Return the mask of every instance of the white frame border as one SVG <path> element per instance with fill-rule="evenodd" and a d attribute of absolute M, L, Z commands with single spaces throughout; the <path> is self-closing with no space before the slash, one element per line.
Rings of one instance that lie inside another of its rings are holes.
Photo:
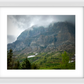
<path fill-rule="evenodd" d="M 30 0 L 32 1 L 28 0 L 17 0 L 19 1 L 14 0 L 10 1 L 12 0 L 0 0 L 0 7 L 14 7 L 12 6 L 17 7 L 23 6 L 24 8 L 25 6 L 30 7 L 28 6 L 35 7 L 33 6 L 38 7 L 42 7 L 40 6 L 45 7 L 43 6 L 48 7 L 54 7 L 59 6 L 63 7 L 61 6 L 65 7 L 63 6 L 68 7 L 66 6 L 70 7 L 75 6 L 73 7 L 79 6 L 83 7 L 84 5 L 84 1 L 82 0 L 67 0 L 69 1 L 65 0 L 45 0 L 47 1 L 43 0 L 39 0 L 41 1 L 35 0 Z M 41 78 L 43 77 L 38 78 L 37 76 L 37 78 L 33 77 L 29 78 L 31 77 L 26 77 L 28 78 L 24 77 L 23 78 L 21 77 L 22 78 L 16 77 L 9 78 L 11 77 L 7 78 L 9 77 L 0 77 L 0 83 L 24 83 L 22 84 L 27 83 L 52 83 L 50 84 L 55 83 L 70 83 L 68 84 L 73 83 L 80 83 L 78 84 L 83 83 L 84 83 L 84 78 L 56 78 L 53 77 L 49 78 L 51 77 L 47 78 L 45 77 Z M 84 7 L 83 9 L 83 15 L 84 13 Z M 84 15 L 83 17 L 83 23 L 84 21 Z M 84 72 L 83 73 L 83 77 L 84 77 Z M 84 37 L 84 33 L 83 34 L 83 37 Z M 84 30 L 83 28 L 83 33 L 84 31 Z M 83 39 L 83 43 L 84 41 L 84 39 Z M 84 44 L 83 47 L 84 49 Z M 84 27 L 84 25 L 82 26 Z M 82 54 L 84 55 L 84 53 Z M 84 61 L 84 57 L 83 58 Z M 84 62 L 83 63 L 84 66 Z M 83 68 L 84 71 L 84 67 Z"/>

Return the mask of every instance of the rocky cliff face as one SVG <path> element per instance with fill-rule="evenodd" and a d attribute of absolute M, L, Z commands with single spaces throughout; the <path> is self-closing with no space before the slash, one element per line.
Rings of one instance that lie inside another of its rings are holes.
<path fill-rule="evenodd" d="M 75 48 L 75 26 L 72 24 L 68 22 L 57 22 L 59 23 L 54 23 L 49 25 L 49 26 L 45 28 L 41 26 L 42 27 L 36 27 L 36 26 L 34 27 L 33 25 L 32 30 L 26 30 L 22 32 L 20 36 L 19 36 L 15 42 L 7 45 L 8 47 L 8 49 L 13 49 L 13 51 L 21 51 L 22 53 L 35 52 L 42 52 L 46 51 L 45 52 L 53 50 L 64 50 L 62 49 L 67 50 L 69 50 L 73 48 L 74 50 Z"/>

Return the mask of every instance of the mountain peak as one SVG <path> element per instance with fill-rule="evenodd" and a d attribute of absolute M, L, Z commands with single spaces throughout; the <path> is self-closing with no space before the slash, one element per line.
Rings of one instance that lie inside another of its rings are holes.
<path fill-rule="evenodd" d="M 58 22 L 50 24 L 47 28 L 46 28 L 42 26 L 37 26 L 35 25 L 30 28 L 31 29 L 33 30 L 26 30 L 21 33 L 15 42 L 9 45 L 8 44 L 8 49 L 13 49 L 15 51 L 19 51 L 25 49 L 23 50 L 27 49 L 29 53 L 30 52 L 34 52 L 32 51 L 37 52 L 48 51 L 50 50 L 59 48 L 59 46 L 66 45 L 70 45 L 68 44 L 74 45 L 75 41 L 75 26 L 72 24 L 68 22 Z"/>

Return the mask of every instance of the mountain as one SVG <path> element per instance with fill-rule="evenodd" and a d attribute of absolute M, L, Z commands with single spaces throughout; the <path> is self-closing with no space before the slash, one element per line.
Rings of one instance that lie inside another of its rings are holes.
<path fill-rule="evenodd" d="M 52 23 L 48 26 L 46 28 L 42 26 L 39 27 L 35 26 L 32 27 L 32 30 L 26 30 L 21 33 L 18 37 L 16 41 L 12 43 L 7 45 L 7 48 L 8 50 L 11 49 L 15 52 L 18 51 L 16 52 L 25 53 L 39 52 L 43 52 L 56 51 L 65 51 L 63 50 L 70 51 L 75 51 L 75 25 L 71 24 L 73 23 L 65 22 L 58 22 L 56 23 Z"/>

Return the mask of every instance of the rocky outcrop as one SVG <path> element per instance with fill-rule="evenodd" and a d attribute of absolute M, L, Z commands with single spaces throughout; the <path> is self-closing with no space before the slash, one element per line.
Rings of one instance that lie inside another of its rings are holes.
<path fill-rule="evenodd" d="M 32 30 L 26 30 L 22 32 L 15 42 L 7 45 L 8 47 L 8 49 L 13 49 L 13 51 L 20 51 L 24 53 L 33 52 L 41 52 L 54 50 L 58 49 L 59 50 L 63 50 L 63 46 L 66 51 L 67 48 L 69 51 L 69 48 L 71 49 L 75 47 L 75 26 L 72 24 L 68 22 L 59 22 L 57 23 L 53 23 L 53 25 L 51 24 L 47 27 L 45 28 L 41 26 L 42 27 L 36 27 L 36 26 L 34 27 L 33 25 Z M 68 48 L 67 47 L 65 48 L 65 46 L 69 46 L 70 47 Z M 70 46 L 71 44 L 71 48 Z"/>

